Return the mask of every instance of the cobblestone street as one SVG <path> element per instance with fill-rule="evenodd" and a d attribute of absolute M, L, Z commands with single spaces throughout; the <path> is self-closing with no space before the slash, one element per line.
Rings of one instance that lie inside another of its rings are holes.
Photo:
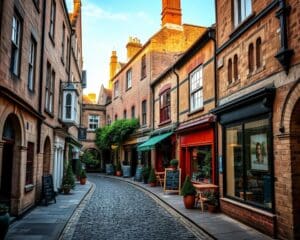
<path fill-rule="evenodd" d="M 182 225 L 172 216 L 152 199 L 143 192 L 126 183 L 93 175 L 88 179 L 96 185 L 95 191 L 83 210 L 75 229 L 72 240 L 81 239 L 176 239 L 197 239 L 193 234 Z"/>

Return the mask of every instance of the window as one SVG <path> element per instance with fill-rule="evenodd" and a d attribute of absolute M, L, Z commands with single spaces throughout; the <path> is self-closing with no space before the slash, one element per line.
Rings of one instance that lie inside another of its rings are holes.
<path fill-rule="evenodd" d="M 142 126 L 146 125 L 147 123 L 147 101 L 145 100 L 143 101 L 142 102 Z"/>
<path fill-rule="evenodd" d="M 89 130 L 96 130 L 99 126 L 99 116 L 97 115 L 89 115 L 89 120 L 88 127 L 89 125 Z"/>
<path fill-rule="evenodd" d="M 191 73 L 189 77 L 190 89 L 190 110 L 191 112 L 201 108 L 203 107 L 203 68 L 204 67 L 200 66 Z"/>
<path fill-rule="evenodd" d="M 127 119 L 127 110 L 124 110 L 123 114 L 123 118 L 126 119 Z"/>
<path fill-rule="evenodd" d="M 261 67 L 262 63 L 262 58 L 261 60 L 262 56 L 261 42 L 261 38 L 258 38 L 256 41 L 256 66 L 258 70 Z"/>
<path fill-rule="evenodd" d="M 65 26 L 63 22 L 62 30 L 63 32 L 62 31 L 62 36 L 61 51 L 62 51 L 61 54 L 61 59 L 64 64 L 65 58 Z"/>
<path fill-rule="evenodd" d="M 35 78 L 36 58 L 36 49 L 37 45 L 36 42 L 32 36 L 31 38 L 29 54 L 28 71 L 28 88 L 30 91 L 34 91 Z"/>
<path fill-rule="evenodd" d="M 248 52 L 248 65 L 249 73 L 252 73 L 254 69 L 254 47 L 252 43 L 249 45 Z"/>
<path fill-rule="evenodd" d="M 126 74 L 126 89 L 127 89 L 131 88 L 132 84 L 132 69 L 129 69 Z"/>
<path fill-rule="evenodd" d="M 111 120 L 110 115 L 107 115 L 107 125 L 110 125 L 111 124 Z"/>
<path fill-rule="evenodd" d="M 67 52 L 66 59 L 67 57 L 66 62 L 66 67 L 67 71 L 69 71 L 70 59 L 69 57 L 70 53 L 70 40 L 68 36 L 67 39 Z"/>
<path fill-rule="evenodd" d="M 20 72 L 21 52 L 21 41 L 22 27 L 22 23 L 20 18 L 18 14 L 16 12 L 13 17 L 12 26 L 12 34 L 11 39 L 12 43 L 11 62 L 11 71 L 15 76 L 19 76 Z"/>
<path fill-rule="evenodd" d="M 232 77 L 234 77 L 234 81 L 237 81 L 238 79 L 238 57 L 239 56 L 235 55 L 234 56 L 233 69 L 234 67 L 233 72 L 234 76 Z"/>
<path fill-rule="evenodd" d="M 46 96 L 45 102 L 45 106 L 46 110 L 48 113 L 52 113 L 53 111 L 54 92 L 54 85 L 55 77 L 55 73 L 51 68 L 51 66 L 48 62 L 47 67 L 46 84 L 46 91 L 45 98 Z"/>
<path fill-rule="evenodd" d="M 116 81 L 114 84 L 114 98 L 118 97 L 119 95 L 119 81 Z"/>
<path fill-rule="evenodd" d="M 66 119 L 71 119 L 72 117 L 72 97 L 71 93 L 68 93 L 66 96 L 66 102 L 65 106 L 66 110 L 65 113 L 66 111 Z"/>
<path fill-rule="evenodd" d="M 146 57 L 147 56 L 143 55 L 141 61 L 141 79 L 142 79 L 146 77 Z"/>
<path fill-rule="evenodd" d="M 34 152 L 34 143 L 30 142 L 28 142 L 27 148 L 27 152 L 26 169 L 26 175 L 25 184 L 28 185 L 33 184 L 33 170 Z"/>
<path fill-rule="evenodd" d="M 260 206 L 264 208 L 271 209 L 272 207 L 272 202 L 271 167 L 270 149 L 272 138 L 270 127 L 271 126 L 269 118 L 263 118 L 259 120 L 244 122 L 226 128 L 226 145 L 226 195 L 254 205 Z"/>
<path fill-rule="evenodd" d="M 252 12 L 252 5 L 251 0 L 234 0 L 234 25 L 237 26 L 247 18 Z"/>
<path fill-rule="evenodd" d="M 132 106 L 131 109 L 131 117 L 132 119 L 135 118 L 135 106 Z"/>
<path fill-rule="evenodd" d="M 232 61 L 231 57 L 228 61 L 228 70 L 227 68 L 228 74 L 228 82 L 229 86 L 233 81 L 232 76 Z"/>
<path fill-rule="evenodd" d="M 55 26 L 56 9 L 56 4 L 54 0 L 52 0 L 51 3 L 50 21 L 50 23 L 49 34 L 52 39 L 53 40 L 54 40 Z"/>
<path fill-rule="evenodd" d="M 115 114 L 115 121 L 118 120 L 118 116 L 119 115 Z"/>
<path fill-rule="evenodd" d="M 160 95 L 160 123 L 162 123 L 166 121 L 170 120 L 170 89 L 169 89 L 165 91 Z"/>
<path fill-rule="evenodd" d="M 193 181 L 204 182 L 208 182 L 208 183 L 212 182 L 212 149 L 211 145 L 206 145 L 208 146 L 199 146 L 190 148 L 191 164 L 191 177 Z"/>

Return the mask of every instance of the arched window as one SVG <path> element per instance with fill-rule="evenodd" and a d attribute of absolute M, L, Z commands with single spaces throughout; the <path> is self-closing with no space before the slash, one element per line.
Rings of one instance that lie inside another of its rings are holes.
<path fill-rule="evenodd" d="M 228 72 L 228 84 L 231 84 L 232 82 L 232 59 L 230 58 L 228 62 L 228 70 L 227 68 Z"/>
<path fill-rule="evenodd" d="M 252 43 L 249 45 L 248 52 L 248 63 L 249 73 L 252 73 L 254 69 L 254 47 Z"/>
<path fill-rule="evenodd" d="M 261 38 L 259 37 L 256 41 L 256 67 L 259 68 L 261 67 L 262 63 L 262 57 L 261 42 Z"/>
<path fill-rule="evenodd" d="M 238 79 L 238 56 L 236 55 L 234 55 L 234 81 L 237 81 Z"/>
<path fill-rule="evenodd" d="M 66 119 L 71 119 L 71 118 L 72 114 L 71 116 L 72 110 L 71 112 L 72 108 L 72 97 L 71 93 L 68 93 L 66 96 L 66 106 L 65 104 L 66 110 Z"/>

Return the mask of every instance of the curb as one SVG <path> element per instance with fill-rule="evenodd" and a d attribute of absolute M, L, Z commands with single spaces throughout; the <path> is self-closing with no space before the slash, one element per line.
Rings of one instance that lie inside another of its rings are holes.
<path fill-rule="evenodd" d="M 125 182 L 137 188 L 138 188 L 147 194 L 156 202 L 165 209 L 172 215 L 176 217 L 181 223 L 197 237 L 199 238 L 200 236 L 203 237 L 203 233 L 207 235 L 211 238 L 214 239 L 218 239 L 210 233 L 192 220 L 183 214 L 171 205 L 164 200 L 160 198 L 157 194 L 152 192 L 146 188 L 139 184 L 131 180 L 128 180 L 132 178 L 123 178 L 107 175 L 103 175 L 99 174 L 98 176 L 106 178 L 114 179 L 123 182 Z"/>

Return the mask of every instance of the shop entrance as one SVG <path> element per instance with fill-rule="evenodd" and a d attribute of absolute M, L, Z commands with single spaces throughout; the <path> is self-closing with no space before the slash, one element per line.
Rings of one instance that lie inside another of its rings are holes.
<path fill-rule="evenodd" d="M 291 142 L 291 153 L 292 176 L 293 185 L 292 183 L 293 198 L 293 202 L 294 230 L 294 239 L 299 239 L 300 237 L 300 214 L 298 214 L 300 211 L 300 160 L 299 162 L 300 156 L 300 117 L 299 112 L 300 114 L 300 98 L 295 105 L 292 115 L 290 124 Z"/>

